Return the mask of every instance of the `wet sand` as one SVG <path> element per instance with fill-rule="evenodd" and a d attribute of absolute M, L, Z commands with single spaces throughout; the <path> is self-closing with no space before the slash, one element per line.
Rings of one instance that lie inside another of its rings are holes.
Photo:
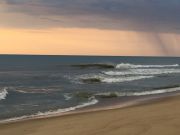
<path fill-rule="evenodd" d="M 23 121 L 19 122 L 4 124 L 0 124 L 0 135 L 60 135 L 180 135 L 180 96 L 176 96 L 174 97 L 169 97 L 161 99 L 155 101 L 123 108 L 91 112 L 81 113 L 62 116 L 56 117 L 39 119 Z"/>

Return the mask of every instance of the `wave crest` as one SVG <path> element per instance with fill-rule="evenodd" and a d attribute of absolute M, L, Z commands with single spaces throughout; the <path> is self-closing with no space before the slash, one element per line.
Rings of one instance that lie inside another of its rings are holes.
<path fill-rule="evenodd" d="M 132 76 L 130 77 L 126 77 L 112 78 L 102 78 L 102 82 L 109 83 L 117 83 L 120 82 L 118 83 L 122 82 L 126 82 L 138 80 L 152 78 L 155 76 Z"/>
<path fill-rule="evenodd" d="M 74 67 L 84 68 L 82 69 L 87 68 L 96 68 L 103 69 L 106 68 L 104 69 L 108 68 L 107 69 L 111 68 L 115 68 L 114 65 L 105 63 L 104 64 L 102 63 L 93 63 L 95 64 L 91 63 L 93 64 L 85 64 L 71 65 Z"/>
<path fill-rule="evenodd" d="M 95 95 L 100 97 L 103 96 L 107 96 L 112 95 L 112 94 L 117 96 L 117 97 L 132 96 L 140 96 L 151 95 L 160 94 L 173 92 L 180 91 L 180 87 L 176 87 L 174 88 L 160 89 L 146 91 L 136 92 L 115 92 L 111 93 L 113 92 L 99 93 Z"/>
<path fill-rule="evenodd" d="M 136 65 L 128 63 L 120 63 L 122 64 L 117 64 L 116 67 L 118 69 L 123 69 L 136 68 L 158 68 L 171 67 L 179 67 L 179 64 L 165 65 Z"/>
<path fill-rule="evenodd" d="M 105 76 L 101 74 L 98 75 L 86 75 L 80 76 L 79 80 L 80 79 L 83 83 L 117 83 L 126 82 L 138 80 L 152 78 L 155 76 L 129 76 L 119 77 L 115 77 Z"/>
<path fill-rule="evenodd" d="M 154 75 L 167 74 L 180 73 L 180 69 L 131 69 L 127 71 L 107 71 L 103 72 L 104 74 L 114 76 L 123 75 L 121 76 L 126 75 Z"/>

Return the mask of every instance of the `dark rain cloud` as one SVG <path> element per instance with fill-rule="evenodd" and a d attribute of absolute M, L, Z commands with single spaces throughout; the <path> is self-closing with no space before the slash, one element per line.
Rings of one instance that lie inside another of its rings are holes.
<path fill-rule="evenodd" d="M 167 32 L 180 33 L 180 0 L 3 0 L 7 8 L 7 12 L 17 12 L 29 15 L 42 20 L 42 22 L 32 23 L 28 24 L 33 27 L 32 24 L 34 24 L 34 27 L 38 25 L 42 25 L 44 20 L 45 24 L 44 27 L 85 27 L 89 28 L 110 29 L 131 30 L 144 31 L 163 32 Z M 36 21 L 36 19 L 33 20 Z"/>

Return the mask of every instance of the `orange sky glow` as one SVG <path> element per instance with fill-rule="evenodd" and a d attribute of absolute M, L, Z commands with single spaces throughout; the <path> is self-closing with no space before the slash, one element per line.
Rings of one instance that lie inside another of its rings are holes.
<path fill-rule="evenodd" d="M 180 56 L 180 32 L 179 25 L 180 19 L 176 16 L 179 16 L 179 5 L 170 1 L 159 1 L 155 3 L 152 1 L 145 1 L 133 2 L 133 0 L 112 0 L 102 1 L 94 0 L 90 1 L 86 0 L 63 1 L 55 0 L 48 1 L 40 0 L 36 1 L 26 0 L 0 0 L 0 54 L 29 54 L 52 55 L 98 55 L 121 56 Z"/>
<path fill-rule="evenodd" d="M 150 33 L 130 31 L 101 30 L 96 29 L 74 28 L 68 28 L 46 29 L 42 29 L 36 30 L 28 29 L 0 28 L 0 54 L 38 54 L 61 55 L 110 55 L 137 56 L 140 54 L 144 56 L 151 56 L 155 55 L 159 56 L 164 55 L 177 55 L 180 51 L 178 45 L 179 40 L 180 42 L 180 35 L 176 34 L 159 34 L 154 37 L 154 33 Z M 159 39 L 165 45 L 169 46 L 169 43 L 171 46 L 167 49 L 171 50 L 168 52 L 164 52 L 161 47 L 160 49 L 157 44 L 159 44 Z M 173 54 L 170 52 L 176 52 Z"/>

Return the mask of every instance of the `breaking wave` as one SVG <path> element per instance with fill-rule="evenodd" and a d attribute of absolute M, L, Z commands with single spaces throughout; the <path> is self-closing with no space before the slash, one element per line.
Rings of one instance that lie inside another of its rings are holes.
<path fill-rule="evenodd" d="M 167 65 L 137 65 L 126 63 L 120 63 L 122 64 L 117 64 L 115 68 L 119 69 L 123 69 L 136 68 L 158 68 L 171 67 L 179 67 L 179 64 Z"/>
<path fill-rule="evenodd" d="M 102 78 L 101 81 L 107 83 L 112 83 L 125 82 L 138 80 L 152 78 L 155 76 L 133 76 L 131 77 L 127 77 L 113 78 Z"/>
<path fill-rule="evenodd" d="M 8 94 L 8 92 L 6 88 L 5 88 L 1 91 L 0 92 L 0 100 L 2 100 L 6 99 L 6 98 Z"/>
<path fill-rule="evenodd" d="M 68 112 L 73 111 L 77 109 L 83 108 L 89 106 L 97 104 L 99 101 L 97 99 L 93 98 L 91 98 L 89 102 L 83 103 L 76 106 L 62 109 L 55 110 L 55 111 L 39 112 L 33 115 L 25 115 L 20 117 L 16 117 L 4 120 L 1 120 L 0 123 L 3 123 L 16 121 L 28 119 L 35 118 L 39 118 L 47 116 L 54 116 L 59 114 Z"/>
<path fill-rule="evenodd" d="M 117 83 L 126 82 L 138 80 L 152 78 L 155 76 L 129 76 L 117 77 L 113 77 L 105 76 L 100 74 L 98 75 L 85 75 L 80 77 L 80 80 L 84 83 L 102 83 L 100 82 L 105 83 Z"/>
<path fill-rule="evenodd" d="M 107 71 L 103 72 L 104 74 L 113 76 L 120 75 L 156 75 L 165 74 L 180 73 L 180 69 L 131 69 L 127 71 Z"/>
<path fill-rule="evenodd" d="M 180 87 L 176 87 L 174 88 L 160 89 L 147 91 L 135 92 L 115 92 L 111 93 L 113 92 L 101 93 L 96 94 L 96 96 L 106 96 L 113 95 L 111 94 L 118 96 L 116 97 L 131 96 L 140 96 L 151 95 L 160 94 L 173 92 L 180 91 Z"/>

